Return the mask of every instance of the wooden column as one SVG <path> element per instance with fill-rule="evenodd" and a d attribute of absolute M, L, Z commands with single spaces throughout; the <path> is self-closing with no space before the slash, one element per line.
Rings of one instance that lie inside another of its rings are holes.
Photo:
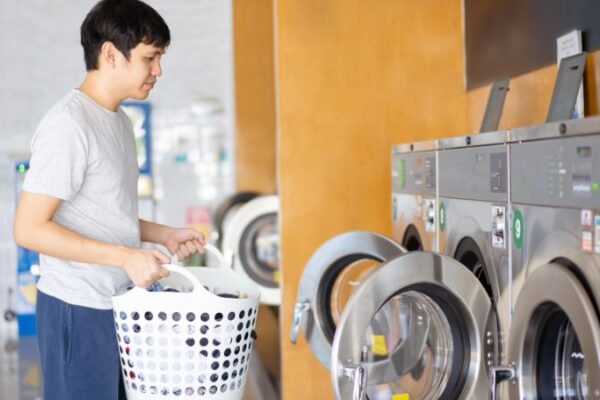
<path fill-rule="evenodd" d="M 312 354 L 303 338 L 294 346 L 288 342 L 289 328 L 299 280 L 306 262 L 319 245 L 331 237 L 348 230 L 362 229 L 391 234 L 390 192 L 390 153 L 392 144 L 463 133 L 466 128 L 466 96 L 463 83 L 461 1 L 436 1 L 382 0 L 371 2 L 359 0 L 277 0 L 276 6 L 278 129 L 278 183 L 281 199 L 281 232 L 283 264 L 282 353 L 282 395 L 284 400 L 333 398 L 329 373 Z"/>
<path fill-rule="evenodd" d="M 276 191 L 275 146 L 276 141 L 275 126 L 275 88 L 274 53 L 273 0 L 233 0 L 235 106 L 236 190 L 254 190 L 264 193 L 272 193 Z"/>

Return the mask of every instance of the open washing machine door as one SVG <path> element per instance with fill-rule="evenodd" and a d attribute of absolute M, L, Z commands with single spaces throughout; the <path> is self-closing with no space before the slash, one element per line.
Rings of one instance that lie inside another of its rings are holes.
<path fill-rule="evenodd" d="M 483 399 L 489 396 L 489 385 L 483 355 L 484 330 L 491 310 L 489 297 L 475 276 L 457 261 L 449 257 L 427 252 L 410 252 L 386 263 L 372 273 L 357 290 L 345 308 L 333 342 L 331 369 L 332 382 L 337 399 L 368 399 L 372 400 L 395 399 Z"/>
<path fill-rule="evenodd" d="M 565 266 L 553 263 L 538 268 L 528 277 L 521 291 L 515 307 L 509 342 L 509 359 L 512 375 L 518 381 L 509 385 L 510 398 L 531 400 L 568 399 L 600 399 L 600 325 L 598 312 L 590 297 L 590 293 L 577 277 Z"/>
<path fill-rule="evenodd" d="M 305 267 L 298 288 L 297 299 L 291 328 L 290 339 L 294 345 L 301 330 L 312 351 L 323 365 L 329 369 L 330 363 L 331 345 L 343 309 L 361 283 L 382 263 L 392 259 L 407 252 L 398 244 L 385 236 L 376 233 L 363 231 L 353 231 L 336 236 L 324 243 L 314 252 Z"/>
<path fill-rule="evenodd" d="M 247 276 L 258 284 L 261 289 L 261 303 L 272 305 L 280 305 L 281 297 L 279 282 L 280 271 L 279 236 L 279 203 L 278 196 L 271 195 L 256 198 L 246 203 L 238 209 L 224 228 L 224 234 L 222 248 L 226 258 L 230 260 L 234 270 Z"/>

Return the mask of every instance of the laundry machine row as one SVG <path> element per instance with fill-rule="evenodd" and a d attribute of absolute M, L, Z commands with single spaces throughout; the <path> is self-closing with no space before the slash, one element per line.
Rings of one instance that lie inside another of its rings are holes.
<path fill-rule="evenodd" d="M 405 243 L 411 232 L 410 225 L 419 233 L 428 232 L 424 227 L 432 219 L 431 233 L 436 239 L 437 251 L 417 251 L 399 256 L 379 267 L 357 289 L 344 308 L 334 339 L 331 356 L 331 374 L 337 399 L 354 398 L 384 399 L 397 398 L 424 399 L 484 399 L 490 396 L 489 369 L 505 359 L 504 346 L 510 311 L 510 261 L 506 218 L 509 202 L 507 132 L 492 132 L 437 141 L 434 149 L 415 144 L 411 147 L 395 147 L 392 161 L 394 238 Z M 412 182 L 427 182 L 436 183 L 430 189 L 433 212 L 425 212 L 423 193 L 410 193 Z M 412 204 L 418 204 L 408 216 L 402 206 L 411 195 Z"/>
<path fill-rule="evenodd" d="M 396 398 L 485 399 L 600 399 L 600 117 L 497 132 L 466 136 L 394 148 L 392 163 L 394 238 L 415 252 L 391 252 L 354 288 L 333 328 L 327 331 L 327 346 L 320 348 L 321 358 L 330 369 L 336 395 L 338 399 L 367 397 L 372 400 Z M 311 258 L 312 269 L 332 268 L 339 274 L 340 260 L 351 260 L 336 250 L 351 242 L 343 235 L 330 241 L 328 261 Z M 425 200 L 431 200 L 434 208 L 435 232 L 425 229 L 430 213 L 424 212 Z M 313 279 L 307 293 L 324 288 L 318 279 Z M 415 181 L 430 193 L 410 191 Z M 422 240 L 420 246 L 409 246 L 411 236 Z M 305 303 L 296 308 L 301 315 L 311 308 Z M 304 332 L 315 332 L 316 319 Z M 354 235 L 356 245 L 365 241 Z M 435 237 L 428 247 L 426 237 Z M 436 242 L 438 252 L 418 250 L 432 250 Z M 313 301 L 314 309 L 323 308 Z"/>
<path fill-rule="evenodd" d="M 445 141 L 421 142 L 394 147 L 392 158 L 392 206 L 394 239 L 404 247 L 383 236 L 366 232 L 351 232 L 331 239 L 316 251 L 307 264 L 300 282 L 291 335 L 292 342 L 296 341 L 300 328 L 319 361 L 331 369 L 337 398 L 366 395 L 371 399 L 389 399 L 396 395 L 411 398 L 485 398 L 489 393 L 488 368 L 502 362 L 502 343 L 505 315 L 499 315 L 510 306 L 499 306 L 502 296 L 507 296 L 508 262 L 506 235 L 506 213 L 508 202 L 506 131 Z M 365 274 L 348 279 L 358 260 L 374 259 L 378 263 Z M 350 284 L 353 288 L 343 307 L 335 300 L 339 295 L 334 288 Z M 476 219 L 469 216 L 476 209 Z"/>

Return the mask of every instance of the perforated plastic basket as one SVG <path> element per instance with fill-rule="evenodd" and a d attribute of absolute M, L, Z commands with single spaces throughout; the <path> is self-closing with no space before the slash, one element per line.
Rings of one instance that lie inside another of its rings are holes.
<path fill-rule="evenodd" d="M 200 267 L 183 268 L 172 264 L 165 265 L 171 272 L 170 277 L 159 281 L 165 285 L 190 292 L 152 292 L 136 287 L 125 293 L 112 298 L 121 365 L 128 400 L 165 399 L 242 399 L 250 356 L 253 345 L 260 290 L 251 280 L 236 273 L 226 266 L 223 256 L 216 248 L 207 244 L 206 249 L 218 257 L 220 266 L 216 268 Z M 240 295 L 240 298 L 220 297 L 226 294 Z"/>

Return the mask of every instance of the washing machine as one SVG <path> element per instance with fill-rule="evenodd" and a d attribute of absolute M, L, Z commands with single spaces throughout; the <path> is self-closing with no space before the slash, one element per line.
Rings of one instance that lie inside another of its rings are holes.
<path fill-rule="evenodd" d="M 488 368 L 505 363 L 505 344 L 510 322 L 511 284 L 512 279 L 509 254 L 510 238 L 508 234 L 507 215 L 509 209 L 508 158 L 507 131 L 499 131 L 439 140 L 438 158 L 439 171 L 438 200 L 439 241 L 441 253 L 451 257 L 463 264 L 477 279 L 483 286 L 491 302 L 492 309 L 483 338 L 483 360 Z"/>
<path fill-rule="evenodd" d="M 437 141 L 424 141 L 393 146 L 391 171 L 392 183 L 392 208 L 393 238 L 409 251 L 422 250 L 439 251 L 436 217 L 437 185 Z"/>
<path fill-rule="evenodd" d="M 323 243 L 312 255 L 305 266 L 298 286 L 297 299 L 291 324 L 290 341 L 295 345 L 301 333 L 311 350 L 322 365 L 329 368 L 332 342 L 343 309 L 348 300 L 367 276 L 383 262 L 390 260 L 406 252 L 400 245 L 390 238 L 373 232 L 361 231 L 351 231 L 336 236 Z"/>
<path fill-rule="evenodd" d="M 337 400 L 354 399 L 386 400 L 393 399 L 428 399 L 467 400 L 488 398 L 490 392 L 485 357 L 484 337 L 492 311 L 492 304 L 484 286 L 470 270 L 453 258 L 435 252 L 413 251 L 399 256 L 383 264 L 368 275 L 349 300 L 343 310 L 333 341 L 331 353 L 331 378 Z"/>
<path fill-rule="evenodd" d="M 241 206 L 259 196 L 260 196 L 260 193 L 253 191 L 240 191 L 224 199 L 219 205 L 215 211 L 213 219 L 213 228 L 211 232 L 211 241 L 220 249 L 222 249 L 222 243 L 225 226 L 229 223 L 231 218 Z"/>
<path fill-rule="evenodd" d="M 546 125 L 513 130 L 509 133 L 512 207 L 512 241 L 513 297 L 511 330 L 508 342 L 508 365 L 495 371 L 494 384 L 506 379 L 499 387 L 507 386 L 511 399 L 600 399 L 600 118 L 587 118 L 582 120 L 551 123 Z"/>
<path fill-rule="evenodd" d="M 224 228 L 222 247 L 223 252 L 235 271 L 250 278 L 261 287 L 261 303 L 269 305 L 279 305 L 281 301 L 280 282 L 279 225 L 279 200 L 277 195 L 269 195 L 254 198 L 243 205 L 235 212 Z"/>

